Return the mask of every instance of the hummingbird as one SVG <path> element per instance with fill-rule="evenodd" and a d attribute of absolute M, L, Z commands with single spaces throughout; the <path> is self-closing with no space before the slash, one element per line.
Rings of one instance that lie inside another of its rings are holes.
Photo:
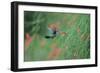
<path fill-rule="evenodd" d="M 59 29 L 59 28 L 58 24 L 50 24 L 49 26 L 48 24 L 47 31 L 47 36 L 46 34 L 45 38 L 52 38 L 52 39 L 56 37 L 58 34 L 65 35 L 66 33 L 65 32 L 61 32 Z"/>
<path fill-rule="evenodd" d="M 49 24 L 47 28 L 47 33 L 45 37 L 46 38 L 53 38 L 57 36 L 58 32 L 58 28 L 56 24 Z"/>

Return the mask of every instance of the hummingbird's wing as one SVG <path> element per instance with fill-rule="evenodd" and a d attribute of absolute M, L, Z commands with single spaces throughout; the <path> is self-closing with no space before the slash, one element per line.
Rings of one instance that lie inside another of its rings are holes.
<path fill-rule="evenodd" d="M 53 32 L 54 34 L 54 31 L 50 28 L 47 29 L 46 38 L 53 38 L 54 36 Z"/>
<path fill-rule="evenodd" d="M 49 28 L 48 27 L 47 34 L 49 36 L 53 36 L 53 30 Z"/>

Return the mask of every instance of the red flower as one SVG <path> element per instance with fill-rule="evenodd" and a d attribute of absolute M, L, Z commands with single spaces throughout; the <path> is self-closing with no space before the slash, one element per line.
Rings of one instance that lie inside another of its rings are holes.
<path fill-rule="evenodd" d="M 30 44 L 32 40 L 31 36 L 27 33 L 26 32 L 25 39 L 26 37 L 25 43 L 25 47 L 28 47 Z"/>

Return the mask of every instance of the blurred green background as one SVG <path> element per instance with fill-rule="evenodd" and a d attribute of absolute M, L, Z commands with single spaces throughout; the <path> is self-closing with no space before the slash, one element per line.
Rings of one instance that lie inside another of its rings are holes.
<path fill-rule="evenodd" d="M 89 14 L 75 13 L 67 13 L 51 12 L 47 12 L 31 11 L 24 11 L 24 42 L 26 41 L 27 44 L 27 39 L 25 35 L 28 33 L 30 36 L 30 37 L 32 40 L 29 44 L 28 46 L 24 46 L 24 61 L 38 61 L 55 60 L 65 60 L 82 59 L 86 59 L 90 58 L 90 16 Z M 54 24 L 59 27 L 59 31 L 68 33 L 66 35 L 60 34 L 58 34 L 55 38 L 51 39 L 48 39 L 44 37 L 47 35 L 47 29 L 49 24 Z M 56 53 L 57 51 L 53 51 L 55 44 L 59 51 L 58 55 L 53 55 L 49 58 L 50 53 L 52 54 L 52 52 Z M 55 56 L 57 57 L 52 57 Z"/>

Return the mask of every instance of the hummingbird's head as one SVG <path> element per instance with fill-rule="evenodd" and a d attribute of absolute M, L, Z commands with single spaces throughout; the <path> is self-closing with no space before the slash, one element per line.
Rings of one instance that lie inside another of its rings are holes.
<path fill-rule="evenodd" d="M 56 31 L 60 30 L 59 29 L 59 24 L 55 23 L 51 24 L 49 24 L 48 27 L 53 30 Z"/>

